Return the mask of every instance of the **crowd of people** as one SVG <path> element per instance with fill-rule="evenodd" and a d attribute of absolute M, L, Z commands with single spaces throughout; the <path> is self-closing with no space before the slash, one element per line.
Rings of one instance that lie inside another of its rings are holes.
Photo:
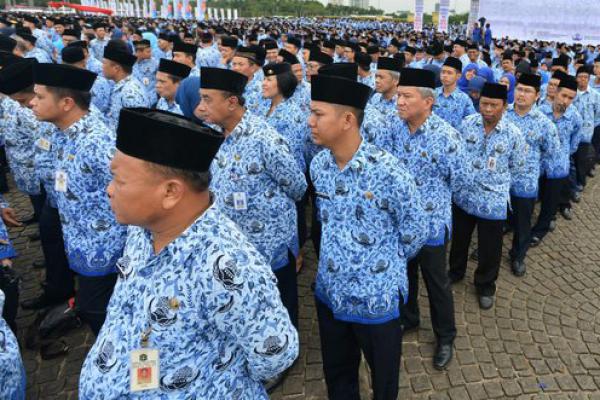
<path fill-rule="evenodd" d="M 313 245 L 319 260 L 314 289 L 325 378 L 329 399 L 359 399 L 358 370 L 362 354 L 370 366 L 374 399 L 397 399 L 403 333 L 419 326 L 418 290 L 419 270 L 425 283 L 436 341 L 432 366 L 444 371 L 452 359 L 456 329 L 451 285 L 465 278 L 469 256 L 478 260 L 473 282 L 481 310 L 493 308 L 504 234 L 512 231 L 511 272 L 522 277 L 528 248 L 540 245 L 555 226 L 557 214 L 570 221 L 600 155 L 600 46 L 492 37 L 490 21 L 467 37 L 464 27 L 452 27 L 449 34 L 427 27 L 420 33 L 401 23 L 342 19 L 271 19 L 193 22 L 152 19 L 4 13 L 0 18 L 0 132 L 7 165 L 17 190 L 29 196 L 34 214 L 28 221 L 19 221 L 8 203 L 1 201 L 0 254 L 2 272 L 7 274 L 16 255 L 5 228 L 38 222 L 46 278 L 40 296 L 21 302 L 22 309 L 44 310 L 74 298 L 75 311 L 97 337 L 80 371 L 79 396 L 83 399 L 151 398 L 260 399 L 283 380 L 299 353 L 297 273 L 302 269 L 304 248 Z M 0 327 L 0 398 L 23 399 L 26 379 L 15 335 L 15 301 L 8 301 Z M 477 250 L 469 255 L 473 229 L 477 228 Z M 534 220 L 535 203 L 540 202 L 540 212 Z"/>

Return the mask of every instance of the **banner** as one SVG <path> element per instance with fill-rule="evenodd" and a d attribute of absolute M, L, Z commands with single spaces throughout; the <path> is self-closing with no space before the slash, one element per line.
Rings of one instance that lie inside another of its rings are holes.
<path fill-rule="evenodd" d="M 537 39 L 547 41 L 555 41 L 571 43 L 595 44 L 600 43 L 600 2 L 587 0 L 555 0 L 551 1 L 543 0 L 481 0 L 478 15 L 487 19 L 494 37 L 508 36 L 522 40 L 530 40 Z"/>
<path fill-rule="evenodd" d="M 147 1 L 146 0 L 142 0 L 142 14 L 143 18 L 148 18 L 149 16 L 148 12 L 148 8 Z"/>
<path fill-rule="evenodd" d="M 237 20 L 238 18 L 238 11 L 239 10 L 235 9 L 233 11 L 233 16 L 234 20 Z"/>
<path fill-rule="evenodd" d="M 134 15 L 138 18 L 140 17 L 141 13 L 140 7 L 139 0 L 134 0 L 134 5 L 135 9 L 134 11 Z"/>
<path fill-rule="evenodd" d="M 450 7 L 450 0 L 440 0 L 439 7 L 439 12 L 438 31 L 443 32 L 448 32 L 449 9 Z"/>
<path fill-rule="evenodd" d="M 231 9 L 227 9 L 227 20 L 231 20 L 232 18 L 232 11 Z"/>
<path fill-rule="evenodd" d="M 471 0 L 471 5 L 468 20 L 468 27 L 467 25 L 469 37 L 471 36 L 473 29 L 474 23 L 478 21 L 480 13 L 480 0 Z"/>
<path fill-rule="evenodd" d="M 207 11 L 206 4 L 206 0 L 198 0 L 196 10 L 196 20 L 204 20 Z"/>
<path fill-rule="evenodd" d="M 225 19 L 225 10 L 221 8 L 220 10 L 219 8 L 220 15 L 220 19 L 223 20 Z"/>
<path fill-rule="evenodd" d="M 418 32 L 422 31 L 423 25 L 424 2 L 424 1 L 425 0 L 415 0 L 415 13 L 414 26 L 414 30 Z"/>
<path fill-rule="evenodd" d="M 152 18 L 156 18 L 157 16 L 157 12 L 156 7 L 155 0 L 149 0 L 149 9 L 150 17 Z"/>

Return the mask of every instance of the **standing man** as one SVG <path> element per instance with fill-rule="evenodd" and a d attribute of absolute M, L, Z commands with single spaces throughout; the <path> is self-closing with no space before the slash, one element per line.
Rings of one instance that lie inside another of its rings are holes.
<path fill-rule="evenodd" d="M 221 55 L 219 51 L 213 42 L 213 37 L 212 33 L 208 32 L 203 32 L 200 36 L 200 47 L 197 52 L 196 59 L 196 65 L 198 68 L 205 67 L 219 67 L 220 63 Z"/>
<path fill-rule="evenodd" d="M 189 76 L 191 68 L 188 66 L 175 61 L 165 59 L 161 59 L 156 76 L 156 89 L 157 93 L 160 97 L 156 106 L 157 109 L 171 112 L 176 114 L 183 115 L 183 113 L 180 107 L 177 103 L 175 97 L 181 81 Z"/>
<path fill-rule="evenodd" d="M 160 59 L 161 58 L 172 59 L 172 54 L 173 42 L 176 38 L 174 36 L 168 33 L 160 33 L 158 37 L 158 48 L 156 52 L 156 58 Z"/>
<path fill-rule="evenodd" d="M 151 105 L 148 99 L 142 83 L 132 75 L 132 68 L 136 61 L 136 57 L 131 54 L 123 47 L 110 44 L 104 50 L 103 67 L 104 77 L 115 82 L 111 95 L 107 113 L 105 116 L 105 122 L 110 129 L 115 130 L 118 122 L 119 113 L 122 108 L 129 107 L 147 107 Z"/>
<path fill-rule="evenodd" d="M 246 108 L 257 115 L 259 114 L 259 110 L 264 101 L 262 95 L 262 73 L 260 73 L 264 60 L 265 54 L 263 49 L 257 46 L 244 47 L 240 46 L 236 50 L 235 54 L 231 62 L 231 70 L 246 76 L 248 82 L 245 87 L 243 95 L 246 103 Z"/>
<path fill-rule="evenodd" d="M 464 118 L 468 116 L 476 113 L 473 103 L 467 94 L 457 88 L 457 83 L 461 76 L 462 64 L 460 60 L 454 57 L 448 57 L 441 68 L 440 79 L 442 83 L 442 87 L 436 89 L 437 98 L 433 109 L 434 113 L 450 124 L 454 129 L 459 129 Z"/>
<path fill-rule="evenodd" d="M 97 336 L 106 316 L 106 310 L 116 279 L 116 262 L 121 257 L 125 241 L 127 227 L 116 223 L 104 190 L 110 181 L 110 162 L 114 153 L 114 136 L 95 113 L 89 113 L 90 99 L 90 90 L 97 75 L 86 70 L 66 65 L 39 64 L 34 68 L 35 96 L 32 102 L 33 110 L 39 120 L 49 122 L 56 126 L 55 141 L 51 150 L 54 154 L 54 190 L 62 223 L 65 247 L 70 267 L 78 276 L 78 289 L 75 302 L 81 318 L 88 323 L 93 333 Z"/>
<path fill-rule="evenodd" d="M 368 87 L 355 81 L 321 74 L 312 78 L 310 127 L 315 144 L 325 147 L 311 162 L 310 173 L 315 189 L 319 218 L 322 223 L 322 237 L 315 292 L 325 379 L 330 400 L 359 400 L 358 372 L 362 351 L 370 367 L 374 396 L 378 400 L 393 400 L 397 399 L 403 333 L 399 310 L 407 295 L 406 261 L 416 255 L 427 237 L 428 227 L 414 179 L 396 158 L 362 139 L 360 129 L 363 113 L 371 91 Z"/>
<path fill-rule="evenodd" d="M 548 161 L 543 167 L 545 176 L 544 182 L 545 188 L 541 203 L 541 209 L 537 222 L 532 230 L 531 246 L 537 246 L 550 230 L 550 226 L 558 209 L 566 220 L 572 219 L 571 208 L 571 202 L 572 191 L 569 182 L 569 174 L 571 161 L 579 145 L 581 136 L 582 118 L 576 108 L 572 105 L 577 95 L 577 82 L 574 78 L 559 71 L 561 78 L 552 104 L 546 104 L 539 107 L 539 111 L 549 118 L 556 127 L 560 140 L 560 148 L 558 157 Z M 553 78 L 557 75 L 555 71 Z"/>
<path fill-rule="evenodd" d="M 220 40 L 219 51 L 221 55 L 220 65 L 219 66 L 220 68 L 229 69 L 231 68 L 231 63 L 238 45 L 238 39 L 232 36 L 222 36 Z"/>
<path fill-rule="evenodd" d="M 517 86 L 514 107 L 510 107 L 506 115 L 507 119 L 519 129 L 526 142 L 526 163 L 522 174 L 516 176 L 511 185 L 511 203 L 512 215 L 510 219 L 513 230 L 513 240 L 512 247 L 509 253 L 511 258 L 511 268 L 514 276 L 524 276 L 526 269 L 524 261 L 531 239 L 531 223 L 535 202 L 538 196 L 538 186 L 539 178 L 542 174 L 542 165 L 547 165 L 560 157 L 560 140 L 556 128 L 544 114 L 533 108 L 539 97 L 539 92 L 541 84 L 541 76 L 531 74 L 522 74 L 519 78 Z"/>
<path fill-rule="evenodd" d="M 156 100 L 156 94 L 155 90 L 156 82 L 156 73 L 159 61 L 152 56 L 152 50 L 150 41 L 146 39 L 141 39 L 143 40 L 133 42 L 137 59 L 136 63 L 134 64 L 132 74 L 138 81 L 142 83 L 149 101 L 152 105 Z"/>
<path fill-rule="evenodd" d="M 451 246 L 449 262 L 450 266 L 449 273 L 450 280 L 454 283 L 463 279 L 466 271 L 469 247 L 473 230 L 477 226 L 478 238 L 478 266 L 475 272 L 474 281 L 481 309 L 490 309 L 493 305 L 497 279 L 501 261 L 503 228 L 506 219 L 509 202 L 511 182 L 523 171 L 525 164 L 525 141 L 518 129 L 503 116 L 507 106 L 507 89 L 505 85 L 486 83 L 481 91 L 480 106 L 480 113 L 466 117 L 459 131 L 466 143 L 464 162 L 472 179 L 471 184 L 463 187 L 453 197 L 453 230 L 454 236 Z"/>
<path fill-rule="evenodd" d="M 419 327 L 418 288 L 418 271 L 420 267 L 427 289 L 431 313 L 432 324 L 437 340 L 437 345 L 433 360 L 433 367 L 439 370 L 444 369 L 452 358 L 452 347 L 456 332 L 454 313 L 453 297 L 447 273 L 446 252 L 448 241 L 451 235 L 452 217 L 452 194 L 458 191 L 466 180 L 465 174 L 466 169 L 461 166 L 464 160 L 463 144 L 457 131 L 431 111 L 435 100 L 435 74 L 431 71 L 406 68 L 401 71 L 398 89 L 398 110 L 401 120 L 398 131 L 394 136 L 394 154 L 415 179 L 416 187 L 421 199 L 421 206 L 429 228 L 427 240 L 417 255 L 408 261 L 407 271 L 408 279 L 408 300 L 401 312 L 405 331 Z"/>
<path fill-rule="evenodd" d="M 90 42 L 90 50 L 92 55 L 98 60 L 102 60 L 104 56 L 104 48 L 109 44 L 109 39 L 107 36 L 107 30 L 106 32 L 108 26 L 104 23 L 97 23 L 93 25 L 94 32 L 96 37 Z"/>
<path fill-rule="evenodd" d="M 273 275 L 264 259 L 235 224 L 211 200 L 209 167 L 223 137 L 184 118 L 160 111 L 145 109 L 124 109 L 119 120 L 116 154 L 111 165 L 113 180 L 107 189 L 117 222 L 130 227 L 124 254 L 118 264 L 119 276 L 104 325 L 82 368 L 79 389 L 81 399 L 116 398 L 144 399 L 171 397 L 213 399 L 238 398 L 267 400 L 268 396 L 260 381 L 268 379 L 289 367 L 298 356 L 298 335 L 279 299 Z"/>
<path fill-rule="evenodd" d="M 297 327 L 298 309 L 296 271 L 295 260 L 299 252 L 296 209 L 295 203 L 301 199 L 307 188 L 305 176 L 295 159 L 287 142 L 265 121 L 245 109 L 242 94 L 247 80 L 245 76 L 234 71 L 212 68 L 202 68 L 201 100 L 196 113 L 206 122 L 221 127 L 225 139 L 209 169 L 212 177 L 211 187 L 217 206 L 234 221 L 267 261 L 277 277 L 282 301 L 289 313 L 293 323 Z"/>
<path fill-rule="evenodd" d="M 196 55 L 198 50 L 197 46 L 193 44 L 189 44 L 179 41 L 174 44 L 172 53 L 173 55 L 172 59 L 191 68 L 190 77 L 200 77 L 200 70 L 196 63 Z"/>
<path fill-rule="evenodd" d="M 402 63 L 396 59 L 381 57 L 378 61 L 375 76 L 375 92 L 370 99 L 367 108 L 373 107 L 383 114 L 387 120 L 397 113 L 396 105 L 397 97 L 397 87 L 399 80 L 402 67 Z"/>

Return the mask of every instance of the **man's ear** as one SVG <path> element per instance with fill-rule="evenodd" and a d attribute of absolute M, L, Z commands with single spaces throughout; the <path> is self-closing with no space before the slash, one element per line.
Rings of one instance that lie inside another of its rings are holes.
<path fill-rule="evenodd" d="M 163 209 L 168 210 L 172 209 L 178 205 L 185 192 L 185 186 L 182 180 L 178 179 L 170 179 L 163 183 L 164 187 L 163 199 L 162 201 Z"/>

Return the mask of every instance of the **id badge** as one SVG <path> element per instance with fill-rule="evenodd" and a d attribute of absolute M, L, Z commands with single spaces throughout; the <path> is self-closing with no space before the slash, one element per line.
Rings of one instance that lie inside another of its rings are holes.
<path fill-rule="evenodd" d="M 43 150 L 45 151 L 49 151 L 50 150 L 51 144 L 48 140 L 44 138 L 40 138 L 38 141 L 38 147 Z"/>
<path fill-rule="evenodd" d="M 67 184 L 68 176 L 66 172 L 62 170 L 57 170 L 55 173 L 55 191 L 60 192 L 67 192 Z"/>
<path fill-rule="evenodd" d="M 497 170 L 496 169 L 496 158 L 490 156 L 488 160 L 487 165 L 488 170 L 493 171 Z"/>
<path fill-rule="evenodd" d="M 130 356 L 130 380 L 131 384 L 130 388 L 132 392 L 147 390 L 158 389 L 159 387 L 159 353 L 157 349 L 148 349 L 144 348 L 131 351 Z"/>
<path fill-rule="evenodd" d="M 247 210 L 247 202 L 246 193 L 244 192 L 233 192 L 234 209 L 240 211 Z"/>
<path fill-rule="evenodd" d="M 147 86 L 151 83 L 150 82 L 149 78 L 145 77 L 143 79 L 143 83 L 146 87 Z"/>

